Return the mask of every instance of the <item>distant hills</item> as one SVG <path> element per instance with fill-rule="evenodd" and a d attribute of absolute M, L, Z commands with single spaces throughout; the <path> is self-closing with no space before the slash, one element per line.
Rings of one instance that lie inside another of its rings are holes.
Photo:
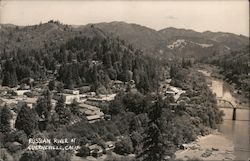
<path fill-rule="evenodd" d="M 104 31 L 119 37 L 136 46 L 137 47 L 149 52 L 154 52 L 161 54 L 174 55 L 179 54 L 189 56 L 198 56 L 204 54 L 213 54 L 214 52 L 221 53 L 227 52 L 231 50 L 237 50 L 246 47 L 249 43 L 249 38 L 242 35 L 238 35 L 230 33 L 218 32 L 212 32 L 208 31 L 204 32 L 197 32 L 193 30 L 172 28 L 174 27 L 167 28 L 157 31 L 140 25 L 134 24 L 130 24 L 123 22 L 113 22 L 109 23 L 99 23 L 94 25 Z M 175 45 L 172 49 L 170 46 L 179 42 L 183 42 L 181 46 Z"/>
<path fill-rule="evenodd" d="M 90 24 L 82 26 L 73 26 L 61 24 L 59 22 L 51 21 L 50 22 L 42 24 L 31 26 L 20 27 L 12 25 L 1 25 L 0 32 L 1 39 L 0 44 L 0 51 L 4 49 L 6 50 L 10 50 L 16 47 L 29 48 L 39 48 L 53 44 L 59 45 L 65 42 L 69 39 L 80 35 L 90 37 L 100 36 L 101 37 L 117 37 L 142 50 L 147 54 L 151 54 L 155 56 L 180 56 L 197 57 L 210 56 L 215 53 L 219 54 L 243 48 L 249 44 L 249 38 L 245 36 L 221 32 L 212 32 L 208 31 L 204 32 L 198 32 L 186 29 L 179 29 L 171 27 L 157 31 L 147 27 L 136 24 L 131 24 L 123 22 L 117 22 Z"/>

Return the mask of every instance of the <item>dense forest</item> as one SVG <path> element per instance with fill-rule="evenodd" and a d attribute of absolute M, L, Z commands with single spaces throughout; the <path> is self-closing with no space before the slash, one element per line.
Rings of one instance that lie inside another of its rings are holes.
<path fill-rule="evenodd" d="M 8 52 L 4 51 L 1 56 L 2 74 L 2 85 L 13 87 L 24 82 L 30 77 L 36 81 L 56 79 L 64 84 L 64 88 L 72 89 L 84 85 L 92 85 L 94 90 L 100 86 L 104 86 L 108 89 L 108 84 L 110 80 L 119 80 L 124 82 L 128 82 L 133 79 L 139 90 L 146 91 L 151 90 L 157 86 L 156 82 L 157 78 L 156 69 L 159 65 L 158 60 L 151 57 L 145 56 L 139 50 L 135 50 L 131 45 L 126 45 L 122 40 L 106 37 L 104 38 L 96 36 L 92 38 L 86 37 L 76 37 L 67 41 L 58 48 L 52 47 L 37 49 L 28 49 L 18 48 Z"/>
<path fill-rule="evenodd" d="M 175 72 L 172 76 L 173 82 L 177 86 L 186 88 L 187 92 L 180 97 L 181 103 L 172 106 L 173 98 L 162 99 L 159 95 L 150 93 L 144 94 L 138 91 L 131 90 L 127 92 L 121 92 L 116 97 L 108 106 L 101 107 L 103 112 L 112 116 L 111 121 L 102 121 L 91 124 L 87 122 L 84 114 L 77 109 L 77 103 L 66 106 L 63 99 L 59 99 L 54 112 L 51 111 L 51 96 L 48 90 L 38 99 L 36 108 L 30 109 L 24 104 L 21 109 L 17 108 L 18 114 L 15 125 L 18 131 L 11 131 L 9 121 L 11 117 L 10 111 L 7 107 L 3 107 L 1 113 L 1 124 L 3 125 L 1 131 L 2 146 L 10 152 L 2 151 L 8 158 L 12 158 L 11 155 L 18 158 L 20 157 L 18 151 L 27 147 L 27 138 L 45 137 L 46 138 L 77 138 L 77 143 L 82 147 L 77 155 L 83 157 L 89 155 L 89 151 L 86 147 L 87 143 L 95 143 L 101 146 L 105 146 L 105 141 L 116 141 L 114 152 L 121 155 L 136 154 L 136 160 L 149 160 L 153 158 L 158 160 L 162 160 L 167 156 L 174 157 L 174 152 L 181 144 L 196 140 L 198 135 L 204 135 L 208 134 L 210 128 L 216 128 L 217 124 L 221 123 L 223 114 L 217 108 L 214 96 L 210 91 L 206 84 L 204 77 L 200 74 L 195 72 L 190 72 L 189 67 L 182 68 L 181 66 L 171 66 Z M 43 161 L 52 160 L 58 161 L 69 160 L 72 155 L 72 151 L 57 151 L 53 152 L 33 151 L 25 151 L 19 160 L 32 161 L 38 158 Z M 15 141 L 19 142 L 23 145 L 21 149 L 11 143 Z M 73 120 L 81 118 L 80 122 L 73 124 L 69 123 Z M 135 158 L 127 158 L 124 160 L 135 160 Z M 46 122 L 41 122 L 42 117 Z M 112 160 L 112 155 L 111 158 L 106 160 Z"/>
<path fill-rule="evenodd" d="M 231 53 L 222 55 L 220 56 L 214 56 L 214 57 L 207 60 L 206 62 L 210 63 L 216 66 L 220 67 L 220 72 L 224 77 L 225 75 L 225 80 L 230 83 L 235 85 L 237 89 L 243 92 L 247 95 L 250 96 L 250 50 L 248 45 L 247 47 L 240 50 L 232 51 Z"/>
<path fill-rule="evenodd" d="M 152 161 L 175 160 L 175 151 L 179 149 L 181 145 L 195 140 L 199 136 L 207 135 L 211 130 L 216 128 L 222 121 L 223 113 L 218 109 L 215 95 L 211 92 L 203 75 L 194 69 L 195 60 L 184 57 L 169 58 L 145 54 L 143 50 L 137 48 L 118 37 L 111 36 L 93 25 L 82 30 L 69 27 L 58 22 L 52 21 L 48 23 L 21 28 L 12 28 L 1 32 L 2 36 L 12 37 L 1 42 L 0 55 L 1 60 L 0 79 L 3 86 L 15 87 L 24 84 L 43 89 L 38 98 L 34 107 L 30 109 L 26 103 L 14 107 L 1 104 L 0 109 L 0 154 L 3 154 L 0 159 L 12 161 L 33 161 L 37 160 L 44 161 L 70 161 L 73 156 L 84 157 L 91 155 L 87 145 L 97 144 L 105 149 L 107 141 L 115 141 L 114 153 L 120 157 L 117 158 L 108 154 L 105 161 Z M 91 91 L 95 92 L 104 88 L 105 93 L 116 93 L 115 98 L 111 102 L 98 106 L 105 115 L 110 117 L 94 123 L 89 123 L 86 114 L 79 109 L 79 102 L 74 100 L 71 104 L 66 104 L 63 97 L 58 98 L 53 109 L 52 106 L 52 99 L 54 95 L 59 93 L 66 89 L 72 89 L 79 88 L 86 85 L 91 86 Z M 228 55 L 219 54 L 218 56 L 208 59 L 207 62 L 221 67 L 221 73 L 243 90 L 249 90 L 249 48 L 243 51 L 233 52 Z M 33 151 L 27 150 L 29 138 L 77 138 L 76 144 L 81 148 L 77 151 L 65 151 L 61 150 L 47 151 Z M 161 94 L 159 87 L 167 78 L 172 81 L 168 84 L 186 91 L 176 101 L 173 96 Z M 110 82 L 120 80 L 124 84 L 132 81 L 135 85 L 134 89 L 127 86 L 126 90 L 112 91 Z M 22 44 L 26 33 L 37 35 L 31 38 L 32 43 Z M 37 27 L 46 31 L 50 30 L 43 35 L 36 31 Z M 15 30 L 22 31 L 16 35 Z M 14 124 L 15 130 L 10 127 Z M 201 52 L 200 47 L 196 52 Z M 13 113 L 18 115 L 14 118 Z"/>

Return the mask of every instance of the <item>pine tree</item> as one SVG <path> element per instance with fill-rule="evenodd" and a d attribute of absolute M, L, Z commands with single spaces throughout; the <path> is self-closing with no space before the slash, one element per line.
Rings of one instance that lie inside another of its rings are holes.
<path fill-rule="evenodd" d="M 7 60 L 4 66 L 3 79 L 2 85 L 5 85 L 10 87 L 14 87 L 18 84 L 16 72 L 16 63 L 13 62 L 9 60 Z"/>
<path fill-rule="evenodd" d="M 144 161 L 161 161 L 164 159 L 165 155 L 165 145 L 162 132 L 163 132 L 161 125 L 161 120 L 162 110 L 163 104 L 161 99 L 158 99 L 158 100 L 154 106 L 152 108 L 148 115 L 149 119 L 150 119 L 148 127 L 146 131 L 146 137 L 144 138 L 143 151 L 138 157 L 139 158 L 140 158 Z"/>
<path fill-rule="evenodd" d="M 4 132 L 2 133 L 9 132 L 11 130 L 10 121 L 10 120 L 12 117 L 12 115 L 10 109 L 5 105 L 1 111 L 0 116 L 0 132 Z"/>
<path fill-rule="evenodd" d="M 24 104 L 21 108 L 20 112 L 18 113 L 17 118 L 15 123 L 15 127 L 20 130 L 24 130 L 24 132 L 28 135 L 30 135 L 37 127 L 37 121 L 36 116 L 34 111 L 27 106 L 27 104 Z"/>
<path fill-rule="evenodd" d="M 59 99 L 55 108 L 56 113 L 57 113 L 59 118 L 59 122 L 61 125 L 68 124 L 70 122 L 71 116 L 70 110 L 65 107 L 65 101 L 63 97 L 59 97 L 61 98 Z"/>
<path fill-rule="evenodd" d="M 50 117 L 51 112 L 50 114 L 50 112 L 52 107 L 51 102 L 51 95 L 49 90 L 48 89 L 44 91 L 42 95 L 37 101 L 37 105 L 35 109 L 39 117 L 43 119 L 48 121 Z"/>
<path fill-rule="evenodd" d="M 55 89 L 55 80 L 54 79 L 50 81 L 48 85 L 49 90 L 51 90 L 51 91 Z"/>

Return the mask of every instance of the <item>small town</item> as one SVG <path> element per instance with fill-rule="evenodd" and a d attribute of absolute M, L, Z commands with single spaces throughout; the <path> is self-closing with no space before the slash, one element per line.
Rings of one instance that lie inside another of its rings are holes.
<path fill-rule="evenodd" d="M 250 115 L 250 74 L 249 29 L 249 1 L 188 1 L 140 1 L 134 0 L 70 1 L 14 0 L 16 1 L 0 0 L 0 161 L 214 161 L 248 161 L 250 157 L 249 131 Z"/>

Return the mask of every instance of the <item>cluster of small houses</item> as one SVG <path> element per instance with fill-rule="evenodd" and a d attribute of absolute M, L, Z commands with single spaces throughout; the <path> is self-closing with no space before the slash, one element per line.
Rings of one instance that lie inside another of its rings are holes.
<path fill-rule="evenodd" d="M 98 106 L 103 103 L 107 103 L 114 99 L 116 95 L 116 94 L 99 95 L 97 96 L 96 92 L 90 92 L 82 93 L 77 89 L 69 90 L 71 89 L 66 89 L 61 93 L 57 93 L 57 91 L 51 91 L 54 93 L 51 101 L 52 105 L 52 107 L 55 107 L 57 102 L 58 98 L 63 97 L 66 105 L 70 104 L 74 101 L 78 102 L 78 105 L 80 109 L 80 111 L 84 112 L 89 123 L 92 123 L 96 121 L 100 120 L 104 118 L 104 114 Z M 5 86 L 0 86 L 0 105 L 2 106 L 7 105 L 11 107 L 15 107 L 13 106 L 19 107 L 25 103 L 31 108 L 32 108 L 36 105 L 38 97 L 44 91 L 40 88 L 31 88 L 26 86 L 26 87 L 21 89 L 18 87 L 14 88 L 10 88 Z"/>
<path fill-rule="evenodd" d="M 104 114 L 99 107 L 102 104 L 108 103 L 115 99 L 116 93 L 103 95 L 99 94 L 97 96 L 96 92 L 90 92 L 90 86 L 85 86 L 80 88 L 85 88 L 85 92 L 80 91 L 82 90 L 76 89 L 71 90 L 69 89 L 65 89 L 60 93 L 57 91 L 52 91 L 53 95 L 52 100 L 51 98 L 52 110 L 56 106 L 57 100 L 61 97 L 63 97 L 66 105 L 69 105 L 75 101 L 76 101 L 81 112 L 85 114 L 87 119 L 89 123 L 93 123 L 104 119 L 108 119 L 111 117 Z M 37 87 L 31 87 L 27 85 L 22 86 L 24 85 L 12 88 L 5 86 L 0 86 L 0 106 L 8 105 L 11 109 L 17 108 L 21 107 L 25 102 L 29 108 L 33 108 L 35 107 L 38 99 L 40 95 L 44 92 L 43 88 Z M 102 147 L 96 144 L 90 145 L 85 145 L 90 151 L 90 156 L 98 157 L 105 153 L 112 151 L 115 147 L 115 143 L 110 141 L 105 143 L 105 147 Z M 120 81 L 112 81 L 112 88 L 116 90 L 124 90 L 129 85 Z M 11 127 L 15 130 L 14 126 L 17 115 L 13 110 L 11 110 L 13 117 L 11 121 Z M 130 86 L 132 83 L 132 89 L 134 86 L 133 82 L 129 82 Z"/>
<path fill-rule="evenodd" d="M 105 143 L 105 147 L 103 147 L 97 144 L 88 145 L 87 143 L 86 147 L 90 150 L 89 153 L 90 151 L 90 156 L 96 157 L 100 157 L 101 156 L 105 153 L 109 153 L 113 151 L 115 148 L 115 143 L 113 141 L 109 141 Z"/>
<path fill-rule="evenodd" d="M 181 95 L 182 94 L 186 92 L 185 90 L 178 88 L 174 86 L 172 86 L 170 85 L 171 79 L 167 79 L 166 81 L 165 79 L 165 83 L 164 81 L 161 87 L 162 92 L 165 97 L 172 96 L 174 98 L 175 102 L 177 102 Z"/>
<path fill-rule="evenodd" d="M 51 91 L 54 93 L 51 102 L 53 107 L 55 107 L 59 97 L 63 97 L 66 105 L 70 104 L 74 101 L 78 102 L 79 110 L 84 113 L 89 123 L 93 123 L 100 120 L 109 118 L 103 113 L 99 107 L 101 104 L 110 102 L 115 99 L 116 94 L 114 92 L 113 94 L 101 95 L 100 94 L 97 96 L 96 92 L 87 92 L 83 93 L 77 89 L 71 90 L 66 88 L 63 92 L 59 93 L 56 91 Z M 30 88 L 29 86 L 25 86 L 20 89 L 20 87 L 12 88 L 0 86 L 0 106 L 7 105 L 11 107 L 15 106 L 19 107 L 25 103 L 31 108 L 32 108 L 36 105 L 38 97 L 43 92 L 43 88 Z M 106 142 L 105 148 L 102 147 L 96 144 L 90 145 L 86 145 L 87 148 L 89 148 L 91 156 L 97 157 L 101 156 L 104 152 L 108 152 L 113 150 L 115 148 L 115 144 L 112 142 Z M 173 96 L 176 102 L 181 94 L 186 92 L 180 89 L 169 85 L 171 80 L 166 80 L 162 88 L 163 94 L 166 98 L 168 96 Z M 115 89 L 124 88 L 124 82 L 118 81 L 114 81 L 113 84 Z M 16 116 L 15 113 L 13 119 L 11 122 L 13 129 Z M 134 85 L 134 82 L 130 83 Z M 85 87 L 88 88 L 90 87 Z"/>
<path fill-rule="evenodd" d="M 66 105 L 68 105 L 75 101 L 79 103 L 80 110 L 86 115 L 87 120 L 91 123 L 100 120 L 104 118 L 104 114 L 99 107 L 100 104 L 107 103 L 111 101 L 115 98 L 116 94 L 114 92 L 113 94 L 101 95 L 100 94 L 97 96 L 96 92 L 89 92 L 80 93 L 80 89 L 75 89 L 71 90 L 66 88 L 62 93 L 58 93 L 57 91 L 53 91 L 53 99 L 51 100 L 52 106 L 55 106 L 57 101 L 59 97 L 63 97 Z M 26 103 L 30 108 L 34 107 L 40 94 L 44 91 L 42 88 L 31 88 L 27 86 L 22 86 L 22 90 L 20 87 L 12 88 L 0 86 L 0 105 L 6 104 L 10 106 L 16 105 L 18 106 Z M 185 93 L 185 91 L 176 87 L 170 85 L 171 78 L 165 82 L 161 88 L 165 97 L 169 96 L 173 96 L 176 102 L 182 93 Z M 124 82 L 118 81 L 113 81 L 113 88 L 119 89 L 124 88 Z M 90 89 L 88 86 L 82 88 Z M 130 84 L 134 85 L 134 82 L 130 82 Z"/>

